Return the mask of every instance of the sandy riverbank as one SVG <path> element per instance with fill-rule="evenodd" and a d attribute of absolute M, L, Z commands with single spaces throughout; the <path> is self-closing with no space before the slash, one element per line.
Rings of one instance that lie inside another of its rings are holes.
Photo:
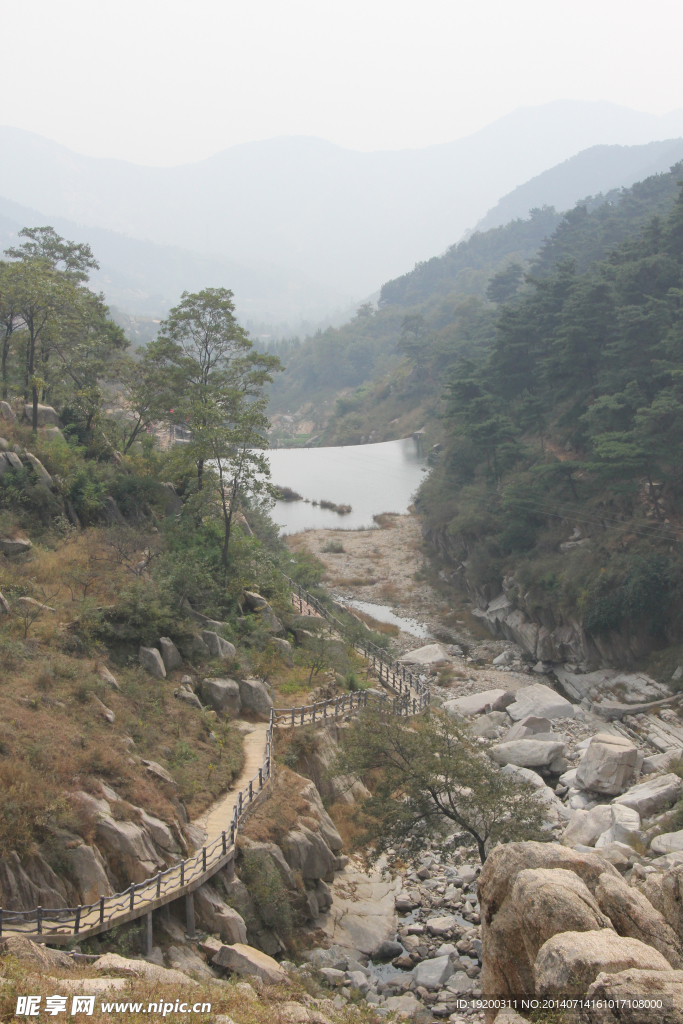
<path fill-rule="evenodd" d="M 388 607 L 399 617 L 411 619 L 425 625 L 431 637 L 447 644 L 462 644 L 467 656 L 455 660 L 464 671 L 462 679 L 452 679 L 449 689 L 456 691 L 452 695 L 503 686 L 511 690 L 530 681 L 528 674 L 494 670 L 490 664 L 494 657 L 511 645 L 506 642 L 492 639 L 472 615 L 468 600 L 452 587 L 441 584 L 428 556 L 421 534 L 421 519 L 417 514 L 382 516 L 383 528 L 357 531 L 318 529 L 290 535 L 286 542 L 294 549 L 307 550 L 321 560 L 325 567 L 324 584 L 331 594 L 343 600 L 352 599 Z M 396 654 L 431 643 L 430 638 L 419 638 L 402 630 L 391 642 Z"/>

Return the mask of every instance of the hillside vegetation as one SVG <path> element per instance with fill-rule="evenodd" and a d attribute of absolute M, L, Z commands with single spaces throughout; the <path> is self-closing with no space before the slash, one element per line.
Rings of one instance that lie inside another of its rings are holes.
<path fill-rule="evenodd" d="M 678 173 L 635 187 L 610 218 L 602 211 L 571 213 L 541 252 L 524 290 L 499 308 L 491 350 L 459 364 L 448 380 L 445 414 L 445 447 L 419 497 L 429 532 L 460 568 L 460 576 L 483 605 L 503 587 L 525 613 L 545 625 L 579 624 L 613 661 L 633 660 L 681 639 L 680 597 L 683 575 L 680 548 L 682 405 L 683 190 L 667 216 L 652 216 L 641 230 L 645 206 L 660 207 Z M 626 237 L 596 264 L 590 260 L 610 236 Z"/>
<path fill-rule="evenodd" d="M 300 411 L 307 425 L 306 438 L 315 432 L 324 444 L 346 444 L 394 439 L 426 426 L 433 441 L 442 441 L 441 413 L 445 377 L 461 360 L 480 357 L 492 347 L 501 305 L 514 295 L 523 296 L 532 286 L 523 279 L 526 272 L 537 278 L 552 275 L 558 262 L 573 258 L 578 273 L 584 273 L 655 216 L 666 217 L 675 200 L 680 168 L 605 196 L 590 197 L 563 216 L 550 207 L 532 211 L 528 220 L 515 220 L 503 227 L 477 233 L 381 288 L 378 308 L 363 304 L 353 319 L 340 328 L 331 328 L 305 340 L 282 343 L 275 349 L 286 367 L 270 387 L 270 408 L 275 417 L 277 438 L 299 433 L 278 420 L 278 413 Z"/>

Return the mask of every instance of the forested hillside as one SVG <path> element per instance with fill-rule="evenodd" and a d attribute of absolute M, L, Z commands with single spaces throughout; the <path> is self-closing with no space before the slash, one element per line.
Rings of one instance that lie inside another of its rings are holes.
<path fill-rule="evenodd" d="M 419 497 L 429 531 L 483 608 L 503 587 L 513 607 L 546 628 L 570 627 L 587 635 L 604 657 L 618 663 L 647 656 L 654 648 L 680 642 L 683 625 L 680 609 L 683 572 L 679 543 L 682 534 L 683 354 L 683 189 L 667 215 L 646 216 L 664 208 L 681 168 L 635 187 L 614 210 L 570 213 L 538 256 L 523 292 L 510 297 L 497 312 L 493 345 L 451 371 L 447 386 L 445 447 Z M 609 240 L 623 239 L 599 263 L 590 262 Z"/>
<path fill-rule="evenodd" d="M 462 359 L 484 354 L 493 343 L 499 308 L 511 295 L 525 295 L 533 286 L 523 280 L 525 271 L 538 278 L 551 275 L 558 261 L 573 259 L 580 274 L 656 216 L 666 216 L 675 200 L 681 164 L 672 170 L 605 197 L 591 197 L 564 216 L 549 208 L 533 211 L 530 218 L 474 235 L 450 248 L 445 254 L 417 265 L 411 273 L 383 285 L 377 309 L 366 303 L 344 327 L 323 331 L 301 343 L 297 341 L 276 349 L 287 367 L 271 388 L 271 409 L 275 414 L 301 409 L 325 444 L 359 443 L 363 439 L 388 440 L 427 425 L 433 440 L 441 440 L 440 414 L 444 377 Z"/>

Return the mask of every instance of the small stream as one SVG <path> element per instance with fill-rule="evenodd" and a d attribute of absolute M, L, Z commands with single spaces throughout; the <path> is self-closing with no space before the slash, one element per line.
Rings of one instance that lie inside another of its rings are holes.
<path fill-rule="evenodd" d="M 401 631 L 422 639 L 432 639 L 430 632 L 425 625 L 412 618 L 406 618 L 396 615 L 388 605 L 376 604 L 351 598 L 347 598 L 335 595 L 336 599 L 342 603 L 373 617 L 377 621 L 397 626 Z"/>

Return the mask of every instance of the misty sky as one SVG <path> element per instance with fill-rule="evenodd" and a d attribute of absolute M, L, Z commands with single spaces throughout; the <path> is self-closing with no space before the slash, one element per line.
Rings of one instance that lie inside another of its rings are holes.
<path fill-rule="evenodd" d="M 518 107 L 562 98 L 610 101 L 659 115 L 683 106 L 680 48 L 683 8 L 678 0 L 517 0 L 237 0 L 2 0 L 3 49 L 0 123 L 31 130 L 88 155 L 108 156 L 157 165 L 191 162 L 238 143 L 282 135 L 315 135 L 350 148 L 365 150 L 419 147 L 464 136 Z"/>

